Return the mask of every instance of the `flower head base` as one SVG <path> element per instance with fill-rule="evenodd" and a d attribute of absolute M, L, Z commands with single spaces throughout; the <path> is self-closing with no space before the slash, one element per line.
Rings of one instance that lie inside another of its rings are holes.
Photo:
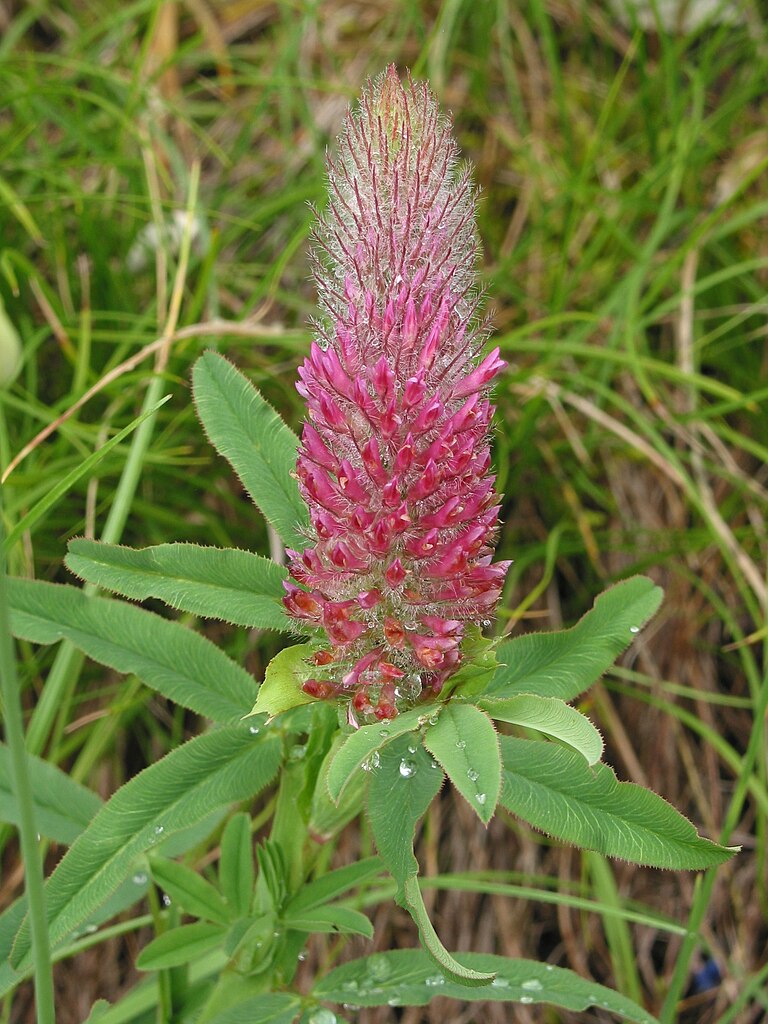
<path fill-rule="evenodd" d="M 393 66 L 366 86 L 359 108 L 348 115 L 336 161 L 329 162 L 330 204 L 315 233 L 314 269 L 321 311 L 310 353 L 299 371 L 299 389 L 309 409 L 297 463 L 298 485 L 307 503 L 315 535 L 304 552 L 289 551 L 293 581 L 286 583 L 285 607 L 291 616 L 325 629 L 329 644 L 315 655 L 316 673 L 303 687 L 311 696 L 348 699 L 350 721 L 390 719 L 421 696 L 436 695 L 461 662 L 461 643 L 468 624 L 487 621 L 497 602 L 508 563 L 491 564 L 499 506 L 489 469 L 490 382 L 504 366 L 497 349 L 479 359 L 486 331 L 479 319 L 475 275 L 478 248 L 474 219 L 474 193 L 467 170 L 457 169 L 457 147 L 426 83 L 400 82 Z"/>

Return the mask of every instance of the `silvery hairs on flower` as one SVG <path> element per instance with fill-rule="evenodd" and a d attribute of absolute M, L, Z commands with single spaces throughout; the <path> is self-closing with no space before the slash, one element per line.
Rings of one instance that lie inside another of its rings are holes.
<path fill-rule="evenodd" d="M 324 628 L 328 643 L 314 654 L 315 670 L 303 689 L 313 697 L 346 700 L 350 723 L 389 719 L 405 708 L 438 693 L 462 661 L 461 643 L 469 624 L 487 622 L 498 600 L 508 563 L 492 563 L 499 507 L 490 468 L 489 426 L 493 410 L 488 397 L 491 380 L 505 365 L 497 349 L 479 358 L 488 331 L 479 317 L 480 298 L 475 285 L 478 244 L 475 223 L 475 194 L 468 170 L 457 164 L 458 150 L 450 126 L 426 83 L 400 80 L 393 65 L 366 85 L 358 106 L 348 113 L 335 158 L 328 161 L 329 204 L 314 233 L 313 269 L 321 308 L 310 353 L 299 371 L 298 391 L 306 399 L 307 413 L 296 469 L 300 490 L 308 505 L 313 531 L 304 552 L 289 551 L 291 576 L 283 603 L 292 617 Z"/>

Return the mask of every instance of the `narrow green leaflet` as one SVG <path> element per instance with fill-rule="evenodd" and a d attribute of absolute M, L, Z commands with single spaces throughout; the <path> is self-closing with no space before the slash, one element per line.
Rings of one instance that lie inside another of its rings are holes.
<path fill-rule="evenodd" d="M 609 766 L 602 764 L 588 766 L 580 755 L 558 745 L 502 736 L 503 783 L 501 802 L 506 809 L 545 833 L 566 842 L 635 863 L 678 870 L 701 870 L 723 863 L 737 851 L 699 837 L 692 823 L 655 793 L 633 783 L 619 782 Z"/>
<path fill-rule="evenodd" d="M 33 792 L 36 825 L 41 834 L 47 838 L 68 845 L 84 830 L 102 805 L 102 801 L 95 793 L 76 782 L 55 765 L 28 754 L 28 770 Z M 6 745 L 0 742 L 0 821 L 18 824 L 18 806 L 12 783 L 11 766 Z"/>
<path fill-rule="evenodd" d="M 287 929 L 317 933 L 338 934 L 357 934 L 369 939 L 373 939 L 373 925 L 364 914 L 352 908 L 331 904 L 308 910 L 291 913 L 287 912 L 283 919 L 283 923 Z"/>
<path fill-rule="evenodd" d="M 229 907 L 217 889 L 197 872 L 183 864 L 170 860 L 153 856 L 150 861 L 151 872 L 155 882 L 183 912 L 207 921 L 223 925 L 228 923 L 233 917 Z"/>
<path fill-rule="evenodd" d="M 603 750 L 602 736 L 591 721 L 571 706 L 556 698 L 541 697 L 533 694 L 521 694 L 508 698 L 486 698 L 477 702 L 493 719 L 531 728 L 562 741 L 576 750 L 586 759 L 588 764 L 593 764 L 600 760 Z"/>
<path fill-rule="evenodd" d="M 253 797 L 273 779 L 280 763 L 282 749 L 279 737 L 263 730 L 255 737 L 246 725 L 223 727 L 189 741 L 137 775 L 113 795 L 59 863 L 45 887 L 52 947 L 63 941 L 104 902 L 134 868 L 138 858 L 168 836 L 205 818 L 216 808 Z M 17 970 L 25 970 L 30 961 L 29 927 L 26 921 L 18 933 L 11 959 Z"/>
<path fill-rule="evenodd" d="M 173 608 L 203 617 L 217 619 L 246 627 L 296 632 L 296 624 L 285 615 L 280 602 L 285 593 L 281 583 L 287 576 L 286 570 L 269 559 L 245 550 L 199 546 L 187 543 L 172 543 L 137 549 L 82 539 L 71 540 L 65 563 L 76 576 L 133 600 L 160 599 Z"/>
<path fill-rule="evenodd" d="M 221 943 L 225 934 L 223 926 L 202 921 L 180 926 L 162 934 L 146 945 L 137 958 L 136 965 L 139 970 L 154 971 L 177 967 L 187 964 L 218 947 Z"/>
<path fill-rule="evenodd" d="M 312 677 L 313 670 L 309 659 L 316 648 L 311 644 L 301 644 L 286 648 L 278 653 L 270 662 L 267 667 L 264 680 L 260 685 L 256 702 L 248 716 L 266 713 L 271 718 L 297 707 L 311 703 L 315 699 L 302 690 L 303 683 Z"/>
<path fill-rule="evenodd" d="M 655 1018 L 628 998 L 610 989 L 583 978 L 568 970 L 534 961 L 508 958 L 499 955 L 462 953 L 456 955 L 466 968 L 496 975 L 489 985 L 477 988 L 467 988 L 438 972 L 427 954 L 419 950 L 397 950 L 372 955 L 346 963 L 332 970 L 318 981 L 313 990 L 316 999 L 336 1003 L 354 1003 L 363 1007 L 425 1005 L 437 996 L 475 1002 L 486 1001 L 528 1004 L 547 1004 L 574 1011 L 597 1007 L 633 1024 L 658 1024 Z"/>
<path fill-rule="evenodd" d="M 298 996 L 285 993 L 271 993 L 250 998 L 209 1018 L 206 1024 L 294 1024 L 301 1009 L 301 1003 Z"/>
<path fill-rule="evenodd" d="M 368 767 L 375 766 L 377 752 L 392 740 L 407 733 L 414 733 L 425 721 L 424 711 L 413 710 L 400 715 L 393 720 L 385 723 L 377 723 L 361 727 L 347 737 L 332 760 L 327 777 L 327 786 L 331 799 L 335 802 L 339 801 L 347 784 L 356 776 L 364 764 Z M 414 734 L 413 745 L 420 744 L 420 738 Z"/>
<path fill-rule="evenodd" d="M 473 705 L 452 702 L 443 709 L 436 724 L 427 730 L 424 737 L 424 744 L 440 764 L 455 786 L 486 826 L 495 812 L 501 785 L 501 762 L 496 731 L 489 717 Z"/>
<path fill-rule="evenodd" d="M 308 514 L 294 477 L 298 439 L 254 386 L 224 357 L 210 351 L 199 358 L 193 369 L 193 394 L 199 416 L 211 443 L 230 463 L 255 503 L 288 546 L 302 549 L 306 544 L 306 536 L 301 531 L 309 526 Z"/>
<path fill-rule="evenodd" d="M 379 856 L 373 856 L 327 873 L 304 885 L 286 908 L 286 914 L 296 914 L 301 911 L 312 909 L 339 897 L 349 890 L 381 875 L 384 866 Z"/>
<path fill-rule="evenodd" d="M 489 695 L 510 696 L 526 692 L 570 701 L 587 689 L 608 669 L 658 608 L 663 596 L 662 590 L 645 577 L 637 576 L 614 585 L 597 598 L 593 608 L 571 629 L 557 632 L 528 634 L 500 644 L 496 652 L 500 665 L 486 691 Z"/>
<path fill-rule="evenodd" d="M 251 821 L 250 816 L 244 812 L 239 812 L 230 819 L 225 828 L 221 841 L 221 852 L 219 864 L 219 885 L 224 896 L 232 910 L 235 917 L 244 917 L 249 913 L 252 899 L 255 875 L 252 846 Z"/>
<path fill-rule="evenodd" d="M 205 637 L 178 623 L 124 602 L 85 594 L 77 587 L 23 579 L 8 579 L 12 631 L 16 636 L 35 643 L 48 644 L 67 639 L 90 657 L 123 673 L 133 672 L 148 685 L 175 702 L 215 721 L 228 722 L 241 718 L 253 699 L 254 682 L 251 676 Z"/>

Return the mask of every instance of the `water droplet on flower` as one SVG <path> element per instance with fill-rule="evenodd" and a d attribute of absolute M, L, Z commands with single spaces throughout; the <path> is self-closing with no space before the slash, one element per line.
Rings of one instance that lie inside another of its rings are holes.
<path fill-rule="evenodd" d="M 477 793 L 475 798 L 480 805 L 484 805 L 486 803 L 487 797 L 485 793 Z"/>
<path fill-rule="evenodd" d="M 138 872 L 134 874 L 132 880 L 134 884 L 141 886 L 147 883 L 148 877 L 146 873 Z"/>
<path fill-rule="evenodd" d="M 416 773 L 416 766 L 415 762 L 409 759 L 403 758 L 400 763 L 399 768 L 400 775 L 404 778 L 410 778 Z"/>
<path fill-rule="evenodd" d="M 437 987 L 445 984 L 445 979 L 443 975 L 436 975 L 425 978 L 425 984 L 430 987 Z"/>
<path fill-rule="evenodd" d="M 479 777 L 479 773 L 471 768 L 467 770 L 467 778 L 472 782 L 476 782 Z"/>
<path fill-rule="evenodd" d="M 491 988 L 507 988 L 510 986 L 510 982 L 505 978 L 500 976 L 496 976 L 491 983 Z"/>
<path fill-rule="evenodd" d="M 636 626 L 631 626 L 630 628 L 630 632 L 634 634 L 639 633 L 640 629 L 640 627 Z"/>
<path fill-rule="evenodd" d="M 536 979 L 529 979 L 521 983 L 521 988 L 528 991 L 542 991 L 543 987 L 540 981 Z"/>

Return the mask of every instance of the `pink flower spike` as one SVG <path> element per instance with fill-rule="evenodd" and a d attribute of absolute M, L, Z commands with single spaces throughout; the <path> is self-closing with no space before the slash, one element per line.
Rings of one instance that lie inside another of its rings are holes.
<path fill-rule="evenodd" d="M 328 645 L 316 652 L 311 678 L 303 687 L 311 697 L 345 702 L 349 725 L 388 720 L 420 699 L 433 699 L 462 663 L 462 638 L 488 618 L 499 598 L 508 563 L 492 563 L 499 504 L 490 470 L 490 385 L 505 365 L 498 347 L 478 358 L 486 338 L 476 283 L 478 244 L 474 220 L 475 194 L 467 173 L 459 169 L 458 151 L 448 122 L 426 84 L 400 80 L 393 66 L 365 86 L 360 104 L 349 114 L 329 174 L 331 202 L 316 228 L 314 270 L 320 309 L 315 338 L 299 371 L 298 391 L 306 401 L 307 414 L 295 472 L 312 522 L 304 552 L 291 551 L 284 607 L 290 616 L 326 629 Z"/>

